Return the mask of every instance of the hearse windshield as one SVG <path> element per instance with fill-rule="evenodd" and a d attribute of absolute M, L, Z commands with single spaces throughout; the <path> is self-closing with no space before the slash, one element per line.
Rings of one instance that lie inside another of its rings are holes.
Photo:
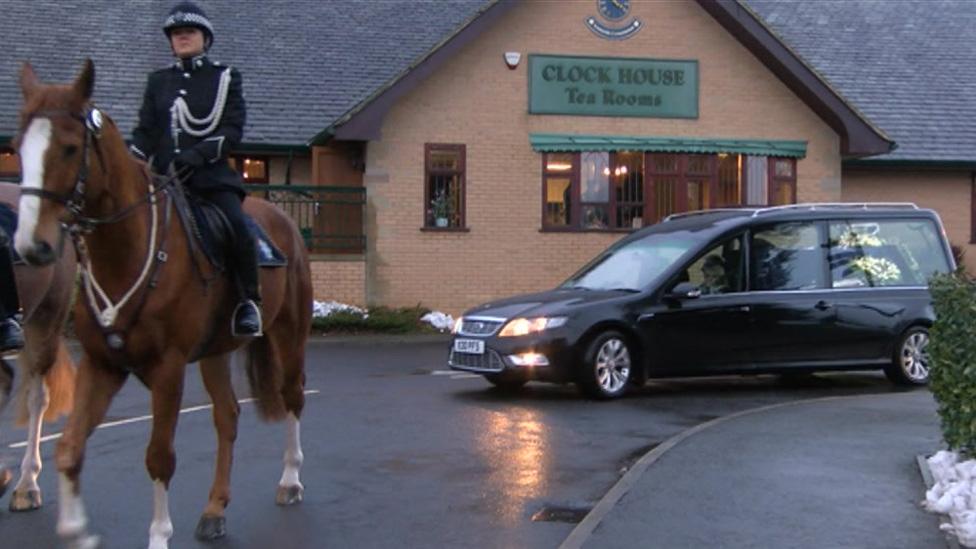
<path fill-rule="evenodd" d="M 692 250 L 700 246 L 702 239 L 688 230 L 662 233 L 652 233 L 640 238 L 623 242 L 610 248 L 590 262 L 560 286 L 562 288 L 579 288 L 591 290 L 608 290 L 639 291 L 646 289 L 653 281 Z"/>

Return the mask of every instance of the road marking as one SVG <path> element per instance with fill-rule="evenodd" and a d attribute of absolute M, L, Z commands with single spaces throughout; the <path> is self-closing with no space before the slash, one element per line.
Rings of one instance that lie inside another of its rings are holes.
<path fill-rule="evenodd" d="M 470 373 L 451 370 L 434 370 L 430 372 L 430 375 L 441 376 L 447 376 L 451 379 L 471 379 L 483 377 L 481 375 Z"/>
<path fill-rule="evenodd" d="M 146 415 L 103 423 L 96 427 L 96 430 L 106 428 L 124 425 L 148 420 L 152 419 L 152 415 Z M 184 408 L 178 413 L 183 414 L 195 412 L 212 408 L 214 404 L 209 404 Z M 39 443 L 47 442 L 61 438 L 63 432 L 58 432 L 40 438 Z M 27 447 L 27 441 L 23 441 L 7 445 L 12 449 Z M 244 404 L 254 402 L 255 398 L 247 398 L 236 401 L 240 404 Z M 307 395 L 319 394 L 320 390 L 307 390 L 303 393 Z"/>

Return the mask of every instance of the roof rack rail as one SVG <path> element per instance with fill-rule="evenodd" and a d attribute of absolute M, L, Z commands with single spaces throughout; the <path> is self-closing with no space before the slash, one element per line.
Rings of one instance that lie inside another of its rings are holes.
<path fill-rule="evenodd" d="M 670 221 L 670 220 L 699 215 L 709 214 L 719 212 L 746 212 L 754 210 L 754 208 L 744 207 L 740 207 L 736 208 L 719 208 L 700 210 L 696 210 L 671 214 L 664 218 L 662 222 Z"/>
<path fill-rule="evenodd" d="M 808 203 L 784 205 L 757 209 L 751 216 L 755 217 L 762 214 L 790 210 L 807 210 L 812 211 L 820 209 L 860 209 L 862 210 L 890 208 L 899 208 L 919 210 L 919 207 L 915 203 L 903 202 L 852 203 Z"/>

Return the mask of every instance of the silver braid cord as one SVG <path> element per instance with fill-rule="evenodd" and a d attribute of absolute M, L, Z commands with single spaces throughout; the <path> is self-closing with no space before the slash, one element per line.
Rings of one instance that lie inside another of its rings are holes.
<path fill-rule="evenodd" d="M 171 124 L 175 143 L 178 143 L 177 136 L 181 131 L 195 137 L 204 137 L 213 132 L 219 124 L 225 107 L 231 80 L 231 70 L 228 66 L 221 74 L 217 95 L 213 108 L 207 117 L 198 119 L 193 116 L 183 97 L 177 97 L 174 101 L 171 110 Z M 205 126 L 205 128 L 198 130 L 193 127 Z"/>

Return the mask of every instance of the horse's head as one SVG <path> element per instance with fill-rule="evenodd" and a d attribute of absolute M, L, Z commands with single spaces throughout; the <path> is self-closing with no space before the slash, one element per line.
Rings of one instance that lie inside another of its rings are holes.
<path fill-rule="evenodd" d="M 30 64 L 25 63 L 21 71 L 20 80 L 24 98 L 19 132 L 13 144 L 19 151 L 22 168 L 22 185 L 19 212 L 19 224 L 14 238 L 17 251 L 28 262 L 35 265 L 47 265 L 54 261 L 62 238 L 61 223 L 79 214 L 84 200 L 92 146 L 100 131 L 101 115 L 91 107 L 90 99 L 93 91 L 95 74 L 92 61 L 87 59 L 81 72 L 71 85 L 45 85 L 40 82 Z"/>

